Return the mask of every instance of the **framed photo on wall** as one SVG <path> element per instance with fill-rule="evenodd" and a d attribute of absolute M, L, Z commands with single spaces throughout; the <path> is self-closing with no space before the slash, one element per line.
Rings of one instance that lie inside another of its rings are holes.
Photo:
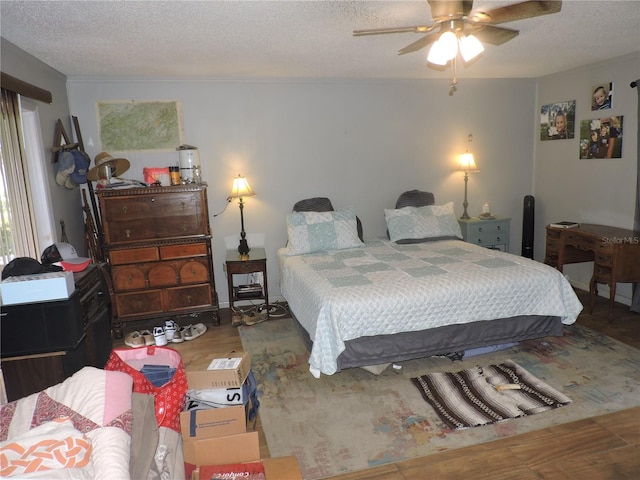
<path fill-rule="evenodd" d="M 549 140 L 570 139 L 574 138 L 575 126 L 575 118 L 576 100 L 544 105 L 541 108 L 540 135 L 540 140 Z"/>
<path fill-rule="evenodd" d="M 605 158 L 622 158 L 623 124 L 623 116 L 613 116 L 596 119 L 586 120 L 580 121 L 580 159 Z"/>
<path fill-rule="evenodd" d="M 591 110 L 594 111 L 608 109 L 612 107 L 613 97 L 613 89 L 614 85 L 611 81 L 610 83 L 604 83 L 596 85 L 592 87 L 591 100 Z"/>

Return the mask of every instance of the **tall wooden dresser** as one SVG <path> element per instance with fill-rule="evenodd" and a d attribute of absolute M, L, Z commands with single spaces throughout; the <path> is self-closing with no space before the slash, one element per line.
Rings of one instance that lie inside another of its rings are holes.
<path fill-rule="evenodd" d="M 155 325 L 162 325 L 165 319 L 198 314 L 211 314 L 214 326 L 219 324 L 218 300 L 215 288 L 206 185 L 189 184 L 169 187 L 146 187 L 123 189 L 102 189 L 96 191 L 100 206 L 103 235 L 103 248 L 108 263 L 114 296 L 112 308 L 114 336 L 119 339 L 122 335 L 122 322 L 137 320 L 153 320 Z"/>

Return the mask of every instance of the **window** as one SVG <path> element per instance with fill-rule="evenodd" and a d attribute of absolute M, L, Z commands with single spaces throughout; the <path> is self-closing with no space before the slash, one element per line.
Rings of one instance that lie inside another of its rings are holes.
<path fill-rule="evenodd" d="M 15 257 L 26 256 L 39 259 L 42 247 L 53 243 L 54 233 L 49 195 L 37 109 L 32 101 L 24 99 L 15 93 L 2 89 L 1 107 L 2 113 L 0 144 L 0 269 Z"/>

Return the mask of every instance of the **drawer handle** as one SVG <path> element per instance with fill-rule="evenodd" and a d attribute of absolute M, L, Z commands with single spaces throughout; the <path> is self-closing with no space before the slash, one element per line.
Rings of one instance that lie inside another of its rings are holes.
<path fill-rule="evenodd" d="M 122 212 L 125 214 L 129 213 L 128 212 L 128 208 L 126 205 L 122 207 Z"/>
<path fill-rule="evenodd" d="M 496 239 L 499 243 L 501 241 L 501 237 L 498 236 Z"/>
<path fill-rule="evenodd" d="M 190 305 L 192 302 L 192 297 L 193 296 L 189 295 L 187 297 L 187 301 Z"/>
<path fill-rule="evenodd" d="M 151 201 L 152 203 L 155 202 L 155 197 L 151 197 Z"/>
<path fill-rule="evenodd" d="M 126 229 L 125 231 L 127 239 L 128 237 L 129 239 L 131 235 L 131 231 L 130 229 Z"/>
<path fill-rule="evenodd" d="M 138 310 L 142 310 L 144 309 L 144 305 L 143 302 L 140 301 L 139 300 L 137 304 Z"/>
<path fill-rule="evenodd" d="M 501 226 L 499 224 L 497 227 L 498 232 L 499 231 L 501 230 Z"/>
<path fill-rule="evenodd" d="M 483 230 L 482 231 L 482 227 L 478 227 L 480 228 L 478 230 L 481 234 Z"/>
<path fill-rule="evenodd" d="M 185 233 L 188 229 L 188 226 L 185 224 L 183 224 L 183 230 Z"/>
<path fill-rule="evenodd" d="M 478 244 L 481 244 L 482 243 L 482 239 L 478 239 Z"/>

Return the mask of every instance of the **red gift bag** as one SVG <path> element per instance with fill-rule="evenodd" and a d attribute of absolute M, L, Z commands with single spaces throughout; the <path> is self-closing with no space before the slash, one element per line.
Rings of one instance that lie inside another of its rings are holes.
<path fill-rule="evenodd" d="M 149 346 L 145 348 L 127 349 L 113 349 L 109 359 L 105 366 L 105 370 L 121 371 L 130 375 L 133 379 L 133 392 L 155 395 L 155 410 L 158 426 L 170 428 L 180 433 L 180 423 L 179 414 L 184 410 L 186 399 L 187 383 L 185 370 L 180 353 L 170 348 L 153 346 Z M 140 370 L 146 365 L 166 365 L 176 370 L 172 378 L 160 387 L 155 386 Z"/>

